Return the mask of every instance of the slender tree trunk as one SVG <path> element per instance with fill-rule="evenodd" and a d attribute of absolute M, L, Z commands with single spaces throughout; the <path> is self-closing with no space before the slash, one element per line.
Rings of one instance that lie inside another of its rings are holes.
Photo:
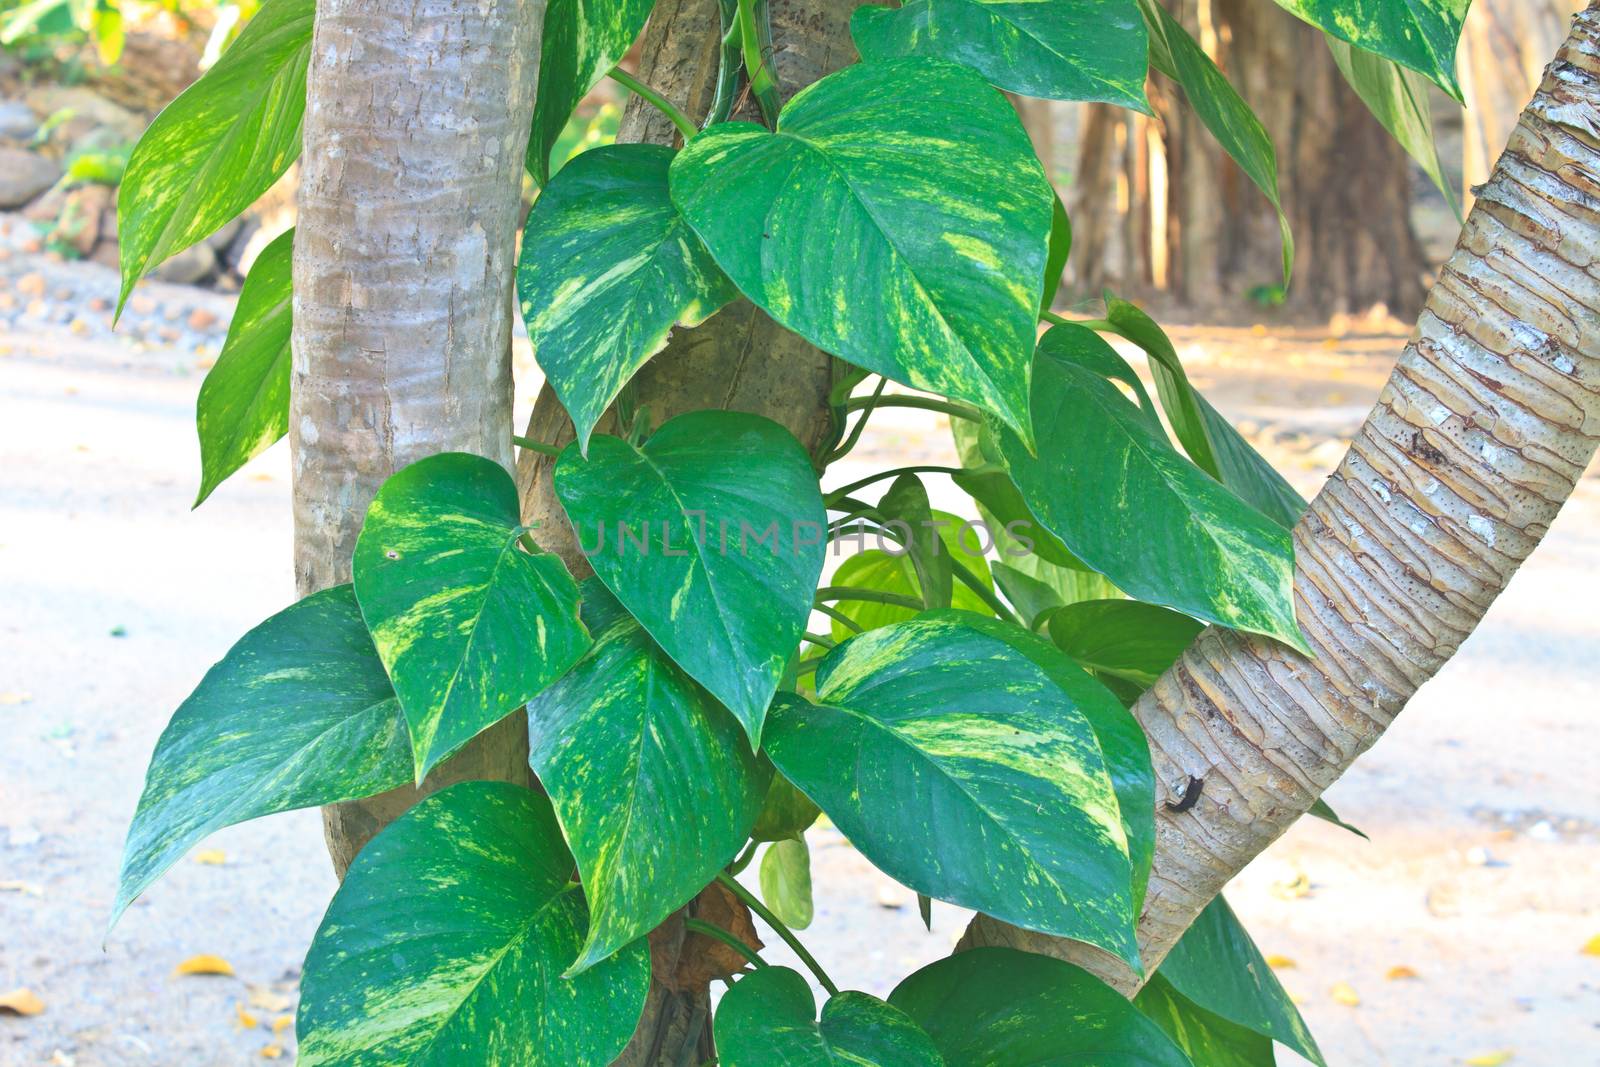
<path fill-rule="evenodd" d="M 1167 5 L 1214 59 L 1257 114 L 1276 145 L 1281 195 L 1298 244 L 1289 307 L 1318 316 L 1384 303 L 1397 315 L 1410 317 L 1421 307 L 1426 260 L 1410 224 L 1410 165 L 1406 156 L 1344 81 L 1318 31 L 1259 0 L 1167 0 Z M 1279 226 L 1270 204 L 1220 148 L 1173 83 L 1154 76 L 1150 93 L 1157 120 L 1098 106 L 1087 127 L 1115 123 L 1125 128 L 1115 153 L 1107 153 L 1103 135 L 1083 143 L 1077 180 L 1091 190 L 1105 187 L 1104 167 L 1120 173 L 1126 197 L 1093 200 L 1073 218 L 1083 251 L 1075 255 L 1074 278 L 1089 292 L 1106 283 L 1137 293 L 1163 289 L 1193 308 L 1238 307 L 1250 289 L 1282 282 Z M 1087 258 L 1111 240 L 1095 230 L 1125 230 L 1125 252 L 1113 265 Z"/>
<path fill-rule="evenodd" d="M 1191 777 L 1203 783 L 1198 804 L 1179 814 L 1158 804 L 1156 857 L 1138 933 L 1146 972 L 1151 971 L 1222 886 L 1293 823 L 1383 732 L 1416 690 L 1455 652 L 1546 531 L 1600 443 L 1600 61 L 1600 0 L 1594 0 L 1549 68 L 1477 202 L 1389 382 L 1346 456 L 1295 530 L 1297 611 L 1315 659 L 1268 640 L 1209 628 L 1133 709 L 1149 736 L 1157 780 L 1174 796 Z M 980 916 L 969 929 L 965 944 L 1010 944 L 1071 959 L 1131 992 L 1139 983 L 1124 966 L 1085 946 L 1025 932 Z"/>
<path fill-rule="evenodd" d="M 511 466 L 510 290 L 523 155 L 530 126 L 544 0 L 430 0 L 403 6 L 376 0 L 320 0 L 310 63 L 298 224 L 294 250 L 293 369 L 290 432 L 293 459 L 296 581 L 301 595 L 350 579 L 350 558 L 368 503 L 389 473 L 441 450 L 472 451 Z M 525 725 L 512 716 L 431 774 L 422 793 L 468 777 L 529 781 Z M 340 876 L 366 839 L 418 799 L 418 791 L 408 788 L 323 810 L 328 847 Z"/>
<path fill-rule="evenodd" d="M 745 300 L 739 300 L 696 329 L 675 331 L 666 349 L 651 360 L 635 378 L 636 397 L 656 425 L 685 411 L 713 407 L 758 413 L 784 424 L 816 458 L 833 438 L 827 397 L 836 377 L 836 360 L 779 327 Z M 660 1065 L 699 1064 L 709 1055 L 709 983 L 703 957 L 713 946 L 705 938 L 684 934 L 679 915 L 651 935 L 654 982 L 643 1020 L 619 1063 Z M 717 66 L 718 6 L 715 0 L 658 0 L 640 48 L 640 76 L 696 119 L 710 106 Z M 860 0 L 772 0 L 770 7 L 777 74 L 786 97 L 857 58 L 847 30 L 850 14 Z M 540 545 L 561 555 L 579 578 L 590 572 L 551 486 L 549 458 L 524 451 L 517 468 L 526 522 L 538 524 Z M 548 386 L 539 395 L 526 434 L 533 439 L 560 445 L 573 439 L 571 423 Z M 624 119 L 618 140 L 677 144 L 677 131 L 663 116 L 633 100 Z M 598 426 L 601 432 L 615 431 L 609 413 Z M 755 118 L 753 101 L 738 117 Z"/>

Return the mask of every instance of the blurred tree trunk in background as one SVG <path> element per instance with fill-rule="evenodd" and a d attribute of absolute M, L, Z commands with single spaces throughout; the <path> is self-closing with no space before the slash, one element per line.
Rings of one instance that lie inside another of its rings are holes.
<path fill-rule="evenodd" d="M 1276 144 L 1282 198 L 1298 244 L 1288 307 L 1313 315 L 1360 311 L 1380 302 L 1400 316 L 1415 315 L 1424 297 L 1425 256 L 1410 224 L 1411 172 L 1408 158 L 1344 82 L 1319 32 L 1260 0 L 1165 0 L 1254 109 Z M 1239 307 L 1249 293 L 1265 294 L 1282 281 L 1278 225 L 1269 203 L 1214 142 L 1173 83 L 1158 75 L 1151 80 L 1154 119 L 1095 105 L 1083 121 L 1072 199 L 1076 238 L 1072 279 L 1075 289 L 1089 296 L 1105 284 L 1133 293 L 1165 291 L 1194 308 Z"/>
<path fill-rule="evenodd" d="M 1518 121 L 1519 114 L 1538 86 L 1544 67 L 1568 33 L 1572 16 L 1584 8 L 1586 0 L 1474 0 L 1464 27 L 1458 53 L 1458 70 L 1466 101 L 1463 138 L 1463 205 L 1470 209 L 1473 188 L 1484 182 Z"/>

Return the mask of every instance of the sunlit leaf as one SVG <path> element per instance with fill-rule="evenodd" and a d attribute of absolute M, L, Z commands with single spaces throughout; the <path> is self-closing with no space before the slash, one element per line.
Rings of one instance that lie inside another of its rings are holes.
<path fill-rule="evenodd" d="M 818 1021 L 814 996 L 803 975 L 787 967 L 767 966 L 741 978 L 723 995 L 715 1016 L 715 1039 L 721 1067 L 774 1067 L 791 1064 L 797 1067 L 943 1067 L 943 1061 L 927 1035 L 901 1011 L 865 993 L 846 991 L 829 998 Z"/>

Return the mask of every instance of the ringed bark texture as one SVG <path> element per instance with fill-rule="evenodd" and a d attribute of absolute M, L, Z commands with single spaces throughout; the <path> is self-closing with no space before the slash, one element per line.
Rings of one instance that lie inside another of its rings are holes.
<path fill-rule="evenodd" d="M 1138 933 L 1148 974 L 1223 885 L 1292 824 L 1383 732 L 1408 700 L 1453 654 L 1546 531 L 1595 452 L 1600 430 L 1600 0 L 1579 16 L 1478 199 L 1391 378 L 1347 454 L 1295 529 L 1297 612 L 1316 658 L 1308 659 L 1274 642 L 1210 628 L 1133 708 L 1150 739 L 1157 779 L 1174 795 L 1191 776 L 1205 782 L 1197 805 L 1177 814 L 1158 803 L 1154 866 Z M 1092 949 L 977 918 L 963 944 L 1008 944 L 1073 960 L 1131 993 L 1140 983 L 1125 967 Z"/>
<path fill-rule="evenodd" d="M 531 121 L 543 0 L 427 0 L 406 6 L 368 0 L 320 0 L 309 67 L 298 225 L 294 246 L 293 367 L 290 431 L 294 475 L 295 575 L 301 595 L 350 579 L 350 557 L 368 504 L 386 476 L 414 461 L 449 449 L 477 453 L 511 466 L 510 298 L 523 155 Z M 529 781 L 525 730 L 513 717 L 492 730 L 430 776 L 422 793 L 467 777 Z M 325 809 L 325 829 L 340 876 L 366 839 L 417 799 L 418 791 L 407 789 Z"/>

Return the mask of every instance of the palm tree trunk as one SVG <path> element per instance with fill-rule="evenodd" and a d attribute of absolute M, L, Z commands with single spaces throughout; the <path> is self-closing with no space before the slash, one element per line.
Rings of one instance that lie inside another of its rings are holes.
<path fill-rule="evenodd" d="M 544 0 L 430 0 L 405 6 L 374 0 L 320 0 L 310 61 L 298 223 L 294 252 L 293 369 L 290 432 L 293 460 L 296 581 L 302 595 L 349 579 L 351 553 L 369 502 L 386 476 L 414 461 L 448 449 L 475 452 L 511 466 L 510 296 L 523 155 L 530 126 Z M 525 725 L 509 718 L 429 776 L 422 793 L 468 777 L 529 781 Z M 327 844 L 340 876 L 364 841 L 415 801 L 419 792 L 410 788 L 324 809 Z"/>
<path fill-rule="evenodd" d="M 1158 781 L 1177 794 L 1191 776 L 1204 782 L 1197 805 L 1177 814 L 1158 804 L 1156 857 L 1138 933 L 1147 974 L 1224 884 L 1293 823 L 1378 738 L 1411 697 L 1453 655 L 1540 540 L 1594 454 L 1600 431 L 1600 2 L 1593 0 L 1552 63 L 1478 200 L 1389 382 L 1346 456 L 1295 529 L 1297 611 L 1316 658 L 1309 659 L 1269 640 L 1209 628 L 1133 709 L 1149 736 Z M 1124 967 L 1085 946 L 1025 932 L 980 916 L 969 929 L 964 944 L 1009 944 L 1073 960 L 1131 993 L 1140 984 Z"/>

